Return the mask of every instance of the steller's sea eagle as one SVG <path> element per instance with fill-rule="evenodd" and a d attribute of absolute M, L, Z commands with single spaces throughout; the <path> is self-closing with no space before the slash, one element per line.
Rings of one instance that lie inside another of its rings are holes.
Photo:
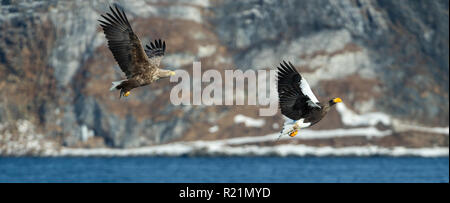
<path fill-rule="evenodd" d="M 293 137 L 297 134 L 299 129 L 309 127 L 320 121 L 327 113 L 333 105 L 343 101 L 339 98 L 334 98 L 328 101 L 329 102 L 320 103 L 313 93 L 305 78 L 302 77 L 291 63 L 282 62 L 278 68 L 278 73 L 277 71 L 279 105 L 282 115 L 287 117 L 280 135 L 281 136 L 286 134 Z"/>
<path fill-rule="evenodd" d="M 114 9 L 110 6 L 111 13 L 106 13 L 106 15 L 101 15 L 104 19 L 99 21 L 108 42 L 108 46 L 121 69 L 126 75 L 127 79 L 119 81 L 115 81 L 109 91 L 120 90 L 119 99 L 122 95 L 126 97 L 129 96 L 131 90 L 138 87 L 148 85 L 160 78 L 169 77 L 175 74 L 173 71 L 161 69 L 159 67 L 166 48 L 165 42 L 160 39 L 155 41 L 149 45 L 146 45 L 146 50 L 142 47 L 141 42 L 137 36 L 133 31 L 129 22 L 123 10 L 118 8 L 116 4 Z"/>

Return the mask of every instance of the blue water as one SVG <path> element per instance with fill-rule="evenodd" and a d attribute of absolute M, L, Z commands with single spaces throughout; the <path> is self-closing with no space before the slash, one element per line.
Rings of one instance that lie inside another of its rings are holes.
<path fill-rule="evenodd" d="M 168 157 L 129 157 L 127 158 L 0 158 L 0 182 L 449 182 L 449 158 L 425 158 L 405 157 L 401 158 L 383 157 L 358 158 L 354 157 L 327 157 L 323 158 L 311 157 L 221 157 L 211 158 L 205 157 L 201 158 L 181 157 L 172 158 Z"/>

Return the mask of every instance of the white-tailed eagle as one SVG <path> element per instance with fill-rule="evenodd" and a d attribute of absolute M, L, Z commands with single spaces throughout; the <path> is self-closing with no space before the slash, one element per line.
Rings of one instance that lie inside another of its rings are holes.
<path fill-rule="evenodd" d="M 106 13 L 106 15 L 101 15 L 104 19 L 99 21 L 108 42 L 108 46 L 121 69 L 125 74 L 127 79 L 114 82 L 110 90 L 120 90 L 119 98 L 122 96 L 129 96 L 131 90 L 135 88 L 148 85 L 160 78 L 169 77 L 175 74 L 175 72 L 168 70 L 160 69 L 160 63 L 165 52 L 166 46 L 165 42 L 160 39 L 156 40 L 144 49 L 141 44 L 141 42 L 137 36 L 133 31 L 125 13 L 115 5 L 115 10 L 110 6 L 111 13 Z"/>

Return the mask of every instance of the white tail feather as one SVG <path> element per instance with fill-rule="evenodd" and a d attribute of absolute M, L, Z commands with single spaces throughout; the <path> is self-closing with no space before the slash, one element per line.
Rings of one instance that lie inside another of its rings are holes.
<path fill-rule="evenodd" d="M 296 123 L 291 123 L 293 124 L 289 123 L 289 124 L 285 123 L 281 132 L 281 135 L 288 135 L 294 128 L 294 124 Z"/>
<path fill-rule="evenodd" d="M 113 81 L 112 83 L 112 87 L 111 85 L 110 91 L 114 91 L 116 88 L 118 86 L 123 82 L 127 80 L 121 80 L 119 81 Z"/>
<path fill-rule="evenodd" d="M 289 132 L 294 129 L 293 128 L 295 123 L 295 121 L 290 119 L 286 117 L 285 118 L 285 123 L 284 123 L 282 131 L 281 131 L 277 140 L 279 140 L 282 136 L 286 135 L 289 135 Z"/>
<path fill-rule="evenodd" d="M 280 138 L 281 136 L 288 135 L 294 130 L 294 128 L 300 129 L 309 127 L 311 124 L 310 122 L 304 123 L 304 118 L 302 118 L 299 120 L 295 121 L 290 119 L 286 117 L 285 119 L 286 119 L 279 137 Z M 295 128 L 294 125 L 297 125 Z"/>

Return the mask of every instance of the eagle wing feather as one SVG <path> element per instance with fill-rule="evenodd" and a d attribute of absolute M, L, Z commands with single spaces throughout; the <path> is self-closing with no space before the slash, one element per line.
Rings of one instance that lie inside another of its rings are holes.
<path fill-rule="evenodd" d="M 281 111 L 281 113 L 290 119 L 294 120 L 298 120 L 305 117 L 311 110 L 313 108 L 321 108 L 317 103 L 319 102 L 312 92 L 308 84 L 304 78 L 300 75 L 291 63 L 287 63 L 283 61 L 278 68 L 278 78 L 277 76 L 278 84 L 279 104 Z"/>
<path fill-rule="evenodd" d="M 155 40 L 155 41 L 150 43 L 150 45 L 146 45 L 145 51 L 149 59 L 151 66 L 158 67 L 160 66 L 160 63 L 165 53 L 166 45 L 165 41 L 162 41 L 160 38 L 159 40 Z"/>
<path fill-rule="evenodd" d="M 129 22 L 123 10 L 118 8 L 116 4 L 114 9 L 110 6 L 111 14 L 106 12 L 106 15 L 100 15 L 105 19 L 99 20 L 101 27 L 102 27 L 108 42 L 108 46 L 121 69 L 125 74 L 129 78 L 137 74 L 143 73 L 148 71 L 152 68 L 144 50 L 138 37 L 133 31 Z"/>

